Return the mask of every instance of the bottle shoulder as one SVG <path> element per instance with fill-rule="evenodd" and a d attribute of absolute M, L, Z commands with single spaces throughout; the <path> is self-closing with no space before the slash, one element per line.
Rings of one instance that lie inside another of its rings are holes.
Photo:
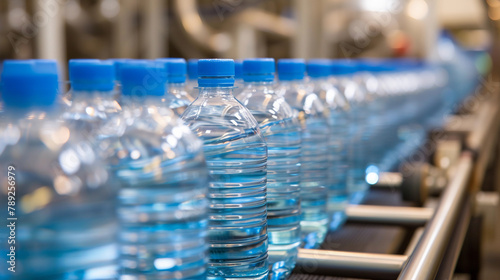
<path fill-rule="evenodd" d="M 112 117 L 121 114 L 122 108 L 120 104 L 116 100 L 112 99 L 78 99 L 71 102 L 63 105 L 63 112 L 62 117 L 65 119 L 72 119 L 76 118 L 81 119 L 103 119 Z"/>
<path fill-rule="evenodd" d="M 124 124 L 121 105 L 117 101 L 112 99 L 98 100 L 84 100 L 74 100 L 70 106 L 63 108 L 60 118 L 68 124 L 72 129 L 77 130 L 92 140 L 119 135 L 124 131 Z"/>
<path fill-rule="evenodd" d="M 288 85 L 286 86 L 278 86 L 276 90 L 277 94 L 283 97 L 288 104 L 295 110 L 299 112 L 302 112 L 307 115 L 323 115 L 327 113 L 327 108 L 323 104 L 320 98 L 317 94 L 313 92 L 313 88 L 308 85 L 300 85 L 292 86 Z"/>
<path fill-rule="evenodd" d="M 168 96 L 169 95 L 177 100 L 177 102 L 182 103 L 187 103 L 189 104 L 194 101 L 194 99 L 188 92 L 184 86 L 182 87 L 169 87 L 169 88 L 166 95 Z"/>
<path fill-rule="evenodd" d="M 147 105 L 139 104 L 133 104 L 123 107 L 123 118 L 126 125 L 126 134 L 142 132 L 160 137 L 167 135 L 175 134 L 177 138 L 196 142 L 198 141 L 181 119 L 173 110 L 165 106 L 159 106 L 152 104 Z"/>
<path fill-rule="evenodd" d="M 339 88 L 332 84 L 327 82 L 322 83 L 318 83 L 314 85 L 313 91 L 328 108 L 331 111 L 338 111 L 340 112 L 349 110 L 349 104 L 346 98 L 343 93 L 339 89 Z"/>
<path fill-rule="evenodd" d="M 339 89 L 343 94 L 351 106 L 355 106 L 359 105 L 368 101 L 368 98 L 367 93 L 363 86 L 362 86 L 353 80 L 351 79 L 345 78 L 338 81 L 337 85 Z"/>
<path fill-rule="evenodd" d="M 24 187 L 18 189 L 20 198 L 25 195 L 33 194 L 43 189 L 50 203 L 55 203 L 59 200 L 70 198 L 87 197 L 98 193 L 104 196 L 117 190 L 113 182 L 109 182 L 109 174 L 103 162 L 91 143 L 85 140 L 84 136 L 73 130 L 62 121 L 57 119 L 21 119 L 15 122 L 9 121 L 0 123 L 0 164 L 5 171 L 8 165 L 12 165 L 15 169 L 17 184 Z"/>
<path fill-rule="evenodd" d="M 260 136 L 260 132 L 257 121 L 250 111 L 242 104 L 231 95 L 229 96 L 216 96 L 208 97 L 200 96 L 186 109 L 181 117 L 188 127 L 199 137 L 203 140 L 212 139 L 230 138 L 239 137 L 247 135 L 256 135 Z M 262 139 L 258 141 L 264 141 Z"/>
<path fill-rule="evenodd" d="M 165 107 L 149 106 L 125 106 L 123 112 L 126 127 L 122 135 L 118 137 L 105 139 L 100 143 L 105 157 L 114 170 L 120 170 L 121 174 L 127 170 L 141 167 L 146 177 L 155 180 L 154 173 L 168 166 L 172 166 L 179 162 L 184 161 L 195 162 L 204 166 L 204 162 L 202 147 L 202 143 L 173 111 Z M 135 175 L 134 180 L 138 178 Z"/>
<path fill-rule="evenodd" d="M 264 122 L 268 122 L 284 120 L 294 118 L 295 114 L 292 108 L 282 96 L 278 96 L 272 89 L 264 91 L 247 89 L 236 97 L 252 114 L 261 125 Z"/>

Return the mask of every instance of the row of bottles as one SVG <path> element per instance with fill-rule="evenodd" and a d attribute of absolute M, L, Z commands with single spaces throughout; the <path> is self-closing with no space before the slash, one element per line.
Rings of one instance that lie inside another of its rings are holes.
<path fill-rule="evenodd" d="M 0 271 L 0 279 L 277 279 L 286 279 L 294 268 L 299 247 L 318 248 L 324 241 L 327 231 L 339 229 L 345 220 L 344 209 L 348 203 L 361 203 L 379 171 L 391 168 L 386 159 L 393 150 L 386 148 L 403 146 L 407 153 L 413 148 L 404 141 L 440 122 L 431 113 L 444 102 L 447 76 L 441 68 L 408 61 L 366 61 L 281 59 L 277 64 L 270 58 L 250 59 L 237 63 L 229 59 L 189 60 L 168 58 L 153 60 L 71 60 L 69 64 L 70 91 L 62 96 L 56 62 L 44 60 L 5 61 L 1 78 L 3 110 L 0 116 L 0 150 L 1 184 L 15 180 L 15 217 L 20 217 L 16 229 L 16 272 Z M 0 199 L 5 200 L 10 196 L 3 188 Z M 1 254 L 9 254 L 10 247 L 2 247 Z M 8 211 L 2 211 L 1 217 L 7 219 Z M 8 175 L 7 169 L 15 169 L 14 175 Z M 2 236 L 9 236 L 9 232 L 3 229 Z"/>

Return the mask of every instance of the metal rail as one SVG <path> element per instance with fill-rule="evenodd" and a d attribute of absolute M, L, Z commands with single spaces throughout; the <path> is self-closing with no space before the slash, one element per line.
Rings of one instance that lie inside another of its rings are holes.
<path fill-rule="evenodd" d="M 408 257 L 403 255 L 378 254 L 368 253 L 349 252 L 306 249 L 299 249 L 297 265 L 300 272 L 334 276 L 379 279 L 395 279 L 400 272 Z"/>
<path fill-rule="evenodd" d="M 472 216 L 471 205 L 472 204 L 470 199 L 466 199 L 461 210 L 457 224 L 456 228 L 453 233 L 448 246 L 445 251 L 443 260 L 436 275 L 435 279 L 452 279 L 459 256 L 464 243 L 471 220 Z"/>
<path fill-rule="evenodd" d="M 455 227 L 460 208 L 467 190 L 467 185 L 472 169 L 473 161 L 472 154 L 468 152 L 464 152 L 460 159 L 455 173 L 456 175 L 445 190 L 435 214 L 427 226 L 419 243 L 411 256 L 409 261 L 398 278 L 398 280 L 418 280 L 433 279 L 440 265 L 445 249 L 447 246 L 452 232 Z"/>
<path fill-rule="evenodd" d="M 471 152 L 463 152 L 456 169 L 455 176 L 443 193 L 439 205 L 431 219 L 429 220 L 420 240 L 410 256 L 402 255 L 378 254 L 321 250 L 299 249 L 297 264 L 297 270 L 301 272 L 334 276 L 379 279 L 395 279 L 399 276 L 399 280 L 422 280 L 433 279 L 439 267 L 450 237 L 455 228 L 462 203 L 465 197 L 472 168 L 473 160 Z M 416 225 L 423 223 L 432 215 L 433 209 L 427 208 L 397 207 L 363 206 L 349 207 L 347 211 L 350 220 L 357 219 L 379 223 L 384 222 L 396 224 L 399 219 L 401 223 Z M 399 209 L 403 209 L 404 214 L 398 215 Z M 382 217 L 384 212 L 388 217 Z M 404 221 L 406 219 L 413 222 Z"/>
<path fill-rule="evenodd" d="M 349 223 L 375 224 L 382 225 L 392 225 L 412 227 L 418 227 L 423 226 L 430 220 L 435 210 L 431 208 L 411 207 L 384 206 L 358 205 L 356 206 L 348 206 L 346 209 L 347 218 Z"/>

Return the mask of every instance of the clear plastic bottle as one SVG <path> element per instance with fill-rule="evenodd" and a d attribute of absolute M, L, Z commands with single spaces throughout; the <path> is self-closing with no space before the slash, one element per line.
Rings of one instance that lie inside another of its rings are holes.
<path fill-rule="evenodd" d="M 327 109 L 323 105 L 319 97 L 311 91 L 311 86 L 304 83 L 304 77 L 306 68 L 304 59 L 280 59 L 278 63 L 278 73 L 280 82 L 276 91 L 278 95 L 283 97 L 292 108 L 301 125 L 301 178 L 300 185 L 301 207 L 301 224 L 302 246 L 306 248 L 316 248 L 320 246 L 326 236 L 329 219 L 327 212 L 328 191 L 327 187 L 328 179 L 328 148 L 329 128 L 327 120 Z"/>
<path fill-rule="evenodd" d="M 368 154 L 369 136 L 370 131 L 367 125 L 368 110 L 366 93 L 361 86 L 354 82 L 353 77 L 357 70 L 356 66 L 351 60 L 333 60 L 331 65 L 332 75 L 331 81 L 347 99 L 350 109 L 348 114 L 349 122 L 348 168 L 347 177 L 347 187 L 350 198 L 350 203 L 355 204 L 361 203 L 365 198 L 368 188 L 365 178 L 369 160 Z"/>
<path fill-rule="evenodd" d="M 268 275 L 268 259 L 266 199 L 267 151 L 266 143 L 260 132 L 257 121 L 245 107 L 233 97 L 234 75 L 234 61 L 229 59 L 202 59 L 198 61 L 199 87 L 199 96 L 185 111 L 182 118 L 195 134 L 204 141 L 204 150 L 210 175 L 209 204 L 209 227 L 210 259 L 208 270 L 208 279 L 266 279 Z"/>
<path fill-rule="evenodd" d="M 328 199 L 327 209 L 331 219 L 330 230 L 336 230 L 340 228 L 345 221 L 345 208 L 348 204 L 349 198 L 346 185 L 347 181 L 346 173 L 348 169 L 347 144 L 348 146 L 348 115 L 349 105 L 344 95 L 330 82 L 329 78 L 331 71 L 330 60 L 324 59 L 313 59 L 308 61 L 307 66 L 307 70 L 312 86 L 312 92 L 316 94 L 329 109 L 329 117 L 328 121 L 329 127 L 329 147 L 328 152 L 329 158 L 328 185 Z"/>
<path fill-rule="evenodd" d="M 187 69 L 188 75 L 188 79 L 186 83 L 186 90 L 189 94 L 191 97 L 195 99 L 198 95 L 198 87 L 197 89 L 198 83 L 198 59 L 189 59 L 188 62 Z"/>
<path fill-rule="evenodd" d="M 271 279 L 285 279 L 291 272 L 295 265 L 300 243 L 300 150 L 301 146 L 300 125 L 297 118 L 292 109 L 282 97 L 277 96 L 274 90 L 274 81 L 275 63 L 273 58 L 262 58 L 260 59 L 248 59 L 243 61 L 243 79 L 245 83 L 244 90 L 236 97 L 253 115 L 259 124 L 261 132 L 267 143 L 268 154 L 267 173 L 267 211 L 268 219 L 269 261 L 272 272 Z"/>
<path fill-rule="evenodd" d="M 168 108 L 172 109 L 179 117 L 184 111 L 194 100 L 189 94 L 186 90 L 186 83 L 187 65 L 185 59 L 181 58 L 165 58 L 156 60 L 160 62 L 166 64 L 166 68 L 168 81 L 168 87 L 164 96 L 162 100 Z"/>
<path fill-rule="evenodd" d="M 385 75 L 388 69 L 383 63 L 383 61 L 378 59 L 363 59 L 356 62 L 359 71 L 353 76 L 353 80 L 361 87 L 366 94 L 369 104 L 367 113 L 369 116 L 366 120 L 366 126 L 369 130 L 368 145 L 364 145 L 367 156 L 367 163 L 365 181 L 370 185 L 377 183 L 379 178 L 380 171 L 390 171 L 383 159 L 391 145 L 391 141 L 393 137 L 391 133 L 391 121 L 388 117 L 393 111 L 389 110 L 386 105 L 388 97 L 387 93 L 384 89 L 380 79 L 381 76 Z"/>
<path fill-rule="evenodd" d="M 107 159 L 114 178 L 121 184 L 119 196 L 118 214 L 120 225 L 120 274 L 122 279 L 205 279 L 208 243 L 206 243 L 208 203 L 205 196 L 208 189 L 208 175 L 201 142 L 168 107 L 162 106 L 161 99 L 164 95 L 166 76 L 162 74 L 164 64 L 158 62 L 142 61 L 128 61 L 121 69 L 123 115 L 127 126 L 122 136 L 115 140 L 103 141 L 102 146 L 109 146 Z"/>
<path fill-rule="evenodd" d="M 115 99 L 116 95 L 115 80 L 116 82 L 115 68 L 112 61 L 102 61 L 95 59 L 73 59 L 69 61 L 69 75 L 71 88 L 69 93 L 72 97 L 72 102 L 70 106 L 63 109 L 62 117 L 72 128 L 81 132 L 93 143 L 97 143 L 101 140 L 110 137 L 117 137 L 121 135 L 125 128 L 125 124 L 121 114 L 121 107 Z"/>
<path fill-rule="evenodd" d="M 18 280 L 45 279 L 57 280 L 70 279 L 117 279 L 117 248 L 116 244 L 117 224 L 115 205 L 117 189 L 101 161 L 88 142 L 84 141 L 79 133 L 69 128 L 60 118 L 56 102 L 59 87 L 56 61 L 21 60 L 15 61 L 6 60 L 4 66 L 1 88 L 5 109 L 5 114 L 0 123 L 0 166 L 3 171 L 0 175 L 4 190 L 0 192 L 0 198 L 5 208 L 0 215 L 9 224 L 14 224 L 15 229 L 4 226 L 0 229 L 0 235 L 6 237 L 0 248 L 3 257 L 12 252 L 10 246 L 15 247 L 15 272 L 8 271 L 4 257 L 4 266 L 0 273 L 0 278 Z M 11 235 L 11 229 L 15 232 L 15 242 L 7 243 L 7 237 Z"/>

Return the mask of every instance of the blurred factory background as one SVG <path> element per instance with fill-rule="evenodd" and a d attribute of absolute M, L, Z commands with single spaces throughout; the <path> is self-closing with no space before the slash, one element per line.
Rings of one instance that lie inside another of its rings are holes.
<path fill-rule="evenodd" d="M 141 58 L 174 57 L 196 58 L 211 57 L 228 57 L 241 59 L 251 57 L 271 57 L 275 58 L 292 57 L 310 58 L 317 57 L 339 58 L 372 57 L 400 57 L 405 56 L 432 59 L 439 55 L 436 42 L 441 32 L 445 30 L 464 46 L 473 49 L 489 49 L 496 41 L 500 16 L 500 0 L 252 0 L 21 0 L 2 0 L 0 7 L 0 59 L 51 58 L 64 62 L 72 58 Z"/>

